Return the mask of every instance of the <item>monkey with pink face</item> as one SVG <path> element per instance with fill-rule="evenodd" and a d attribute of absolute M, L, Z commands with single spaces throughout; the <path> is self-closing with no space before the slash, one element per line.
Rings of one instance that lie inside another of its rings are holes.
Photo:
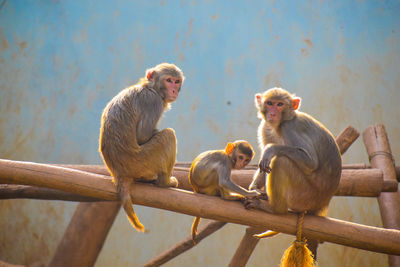
<path fill-rule="evenodd" d="M 319 122 L 311 116 L 303 112 L 298 111 L 301 99 L 280 88 L 273 88 L 255 95 L 255 102 L 261 122 L 258 129 L 258 137 L 262 153 L 259 163 L 259 167 L 255 174 L 249 189 L 265 189 L 268 197 L 268 201 L 257 199 L 247 200 L 246 207 L 256 208 L 275 213 L 286 213 L 290 211 L 325 216 L 330 200 L 337 190 L 341 174 L 341 156 L 333 135 Z"/>
<path fill-rule="evenodd" d="M 145 231 L 144 227 L 140 222 L 134 211 L 130 194 L 130 187 L 136 181 L 152 182 L 161 187 L 178 186 L 177 178 L 171 176 L 176 158 L 177 149 L 175 131 L 170 128 L 158 130 L 157 125 L 163 113 L 170 108 L 170 103 L 176 100 L 180 91 L 184 78 L 182 71 L 175 64 L 162 63 L 146 71 L 146 75 L 136 84 L 123 90 L 112 99 L 106 106 L 102 114 L 99 143 L 99 150 L 108 169 L 113 177 L 113 181 L 117 187 L 123 207 L 132 226 L 139 231 Z"/>

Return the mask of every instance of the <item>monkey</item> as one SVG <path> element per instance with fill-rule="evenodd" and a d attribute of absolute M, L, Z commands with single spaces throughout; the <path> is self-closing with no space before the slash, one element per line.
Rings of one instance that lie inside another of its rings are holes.
<path fill-rule="evenodd" d="M 341 173 L 341 156 L 333 134 L 318 121 L 306 113 L 298 111 L 301 99 L 281 88 L 276 87 L 255 95 L 255 105 L 258 110 L 258 116 L 261 120 L 258 130 L 258 138 L 260 147 L 262 151 L 258 168 L 249 187 L 250 190 L 261 189 L 266 190 L 268 200 L 250 199 L 245 201 L 245 208 L 255 208 L 274 213 L 283 214 L 289 212 L 304 213 L 322 216 L 326 216 L 327 208 L 332 197 L 336 191 L 339 184 Z M 309 247 L 315 246 L 314 256 L 316 256 L 316 248 L 319 243 L 315 240 L 309 240 Z M 264 235 L 268 236 L 268 230 Z"/>
<path fill-rule="evenodd" d="M 171 127 L 158 131 L 157 126 L 163 113 L 170 109 L 171 105 L 177 98 L 185 78 L 182 71 L 175 64 L 161 63 L 152 68 L 146 70 L 146 74 L 136 84 L 122 90 L 107 104 L 102 113 L 99 141 L 99 151 L 107 168 L 113 177 L 113 181 L 116 186 L 123 207 L 130 223 L 137 231 L 142 232 L 147 231 L 134 212 L 130 192 L 130 187 L 135 181 L 144 182 L 149 182 L 161 187 L 178 187 L 178 180 L 171 175 L 176 158 L 177 148 L 177 142 L 175 132 Z"/>
<path fill-rule="evenodd" d="M 203 152 L 196 157 L 192 163 L 189 172 L 189 181 L 193 188 L 193 192 L 216 196 L 220 196 L 226 200 L 237 200 L 244 199 L 244 197 L 252 197 L 260 195 L 259 191 L 253 190 L 249 191 L 233 182 L 230 177 L 232 169 L 243 169 L 253 158 L 255 153 L 252 147 L 247 141 L 241 140 L 227 143 L 225 150 L 212 150 Z M 194 242 L 197 234 L 197 228 L 200 222 L 200 217 L 196 217 L 192 225 L 191 232 L 193 242 Z"/>

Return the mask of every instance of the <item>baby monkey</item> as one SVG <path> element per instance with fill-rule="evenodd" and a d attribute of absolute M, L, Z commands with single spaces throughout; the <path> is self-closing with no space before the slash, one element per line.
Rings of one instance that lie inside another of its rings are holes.
<path fill-rule="evenodd" d="M 254 197 L 261 194 L 255 190 L 247 190 L 236 184 L 230 178 L 232 169 L 242 169 L 251 161 L 254 156 L 254 151 L 252 147 L 247 141 L 238 140 L 233 143 L 229 142 L 224 150 L 213 150 L 204 152 L 197 156 L 191 165 L 189 173 L 189 181 L 193 187 L 193 192 L 216 196 L 220 195 L 223 199 L 230 200 L 244 199 L 246 197 Z M 191 232 L 193 242 L 194 242 L 197 234 L 197 228 L 200 221 L 200 217 L 196 217 L 192 225 Z"/>

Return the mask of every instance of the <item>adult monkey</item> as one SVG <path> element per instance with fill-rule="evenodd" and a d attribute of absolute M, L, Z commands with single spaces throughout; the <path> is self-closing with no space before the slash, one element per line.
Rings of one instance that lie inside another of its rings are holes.
<path fill-rule="evenodd" d="M 259 165 L 249 189 L 258 189 L 265 186 L 269 201 L 255 199 L 247 202 L 245 207 L 252 207 L 275 213 L 285 213 L 289 211 L 325 216 L 330 201 L 337 189 L 341 174 L 341 158 L 339 150 L 333 136 L 322 124 L 306 113 L 297 111 L 300 105 L 300 98 L 294 96 L 282 88 L 273 88 L 255 96 L 255 104 L 258 110 L 261 121 L 258 131 L 258 137 L 262 153 Z M 316 253 L 317 241 L 309 240 L 309 245 L 314 254 Z M 266 173 L 269 173 L 267 182 Z"/>
<path fill-rule="evenodd" d="M 133 209 L 130 194 L 130 187 L 134 180 L 152 182 L 161 187 L 178 186 L 177 178 L 171 176 L 176 157 L 177 150 L 175 133 L 173 129 L 169 128 L 159 131 L 156 127 L 164 111 L 170 109 L 170 103 L 177 99 L 184 77 L 182 71 L 174 64 L 162 63 L 146 71 L 146 76 L 140 79 L 138 83 L 121 91 L 107 104 L 102 114 L 99 143 L 99 150 L 108 169 L 113 177 L 113 181 L 117 187 L 123 207 L 132 226 L 138 231 L 145 231 L 144 227 L 140 222 Z"/>

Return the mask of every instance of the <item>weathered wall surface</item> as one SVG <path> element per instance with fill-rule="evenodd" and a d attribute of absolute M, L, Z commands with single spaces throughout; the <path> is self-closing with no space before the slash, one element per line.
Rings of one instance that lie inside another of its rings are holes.
<path fill-rule="evenodd" d="M 349 124 L 361 131 L 371 124 L 382 123 L 386 126 L 394 156 L 400 158 L 399 100 L 400 96 L 400 11 L 399 1 L 239 1 L 43 1 L 1 0 L 0 6 L 0 158 L 50 163 L 100 164 L 102 160 L 97 151 L 100 115 L 105 104 L 120 90 L 136 82 L 148 68 L 162 62 L 172 62 L 181 67 L 187 78 L 178 100 L 164 117 L 160 126 L 175 128 L 178 139 L 178 161 L 190 161 L 203 150 L 222 148 L 228 140 L 247 139 L 256 147 L 256 132 L 258 121 L 253 103 L 254 93 L 276 86 L 283 87 L 303 98 L 301 109 L 314 115 L 336 135 Z M 54 201 L 24 200 L 0 201 L 0 260 L 22 265 L 36 261 L 49 262 L 77 204 Z M 133 230 L 121 211 L 112 228 L 95 266 L 139 266 L 189 234 L 192 217 L 144 207 L 136 206 L 136 212 L 151 233 L 141 235 Z M 229 225 L 202 242 L 195 248 L 170 262 L 165 266 L 226 266 L 244 234 L 244 226 Z M 319 248 L 319 266 L 386 266 L 386 255 L 325 243 Z M 333 199 L 328 216 L 374 226 L 382 226 L 376 199 L 342 197 Z M 292 242 L 293 236 L 280 235 L 260 242 L 247 266 L 277 266 L 283 252 Z M 369 162 L 360 137 L 344 157 L 344 163 Z"/>

